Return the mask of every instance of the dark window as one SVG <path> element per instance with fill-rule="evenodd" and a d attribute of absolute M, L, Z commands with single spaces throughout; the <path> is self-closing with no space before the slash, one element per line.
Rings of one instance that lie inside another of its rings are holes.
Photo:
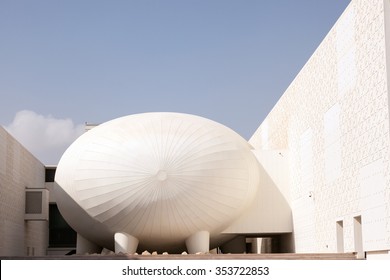
<path fill-rule="evenodd" d="M 60 213 L 56 204 L 50 204 L 49 207 L 49 247 L 53 248 L 70 247 L 76 247 L 77 233 L 69 226 Z"/>
<path fill-rule="evenodd" d="M 45 182 L 54 182 L 55 175 L 56 171 L 56 168 L 46 168 L 45 175 Z"/>
<path fill-rule="evenodd" d="M 27 191 L 26 194 L 25 213 L 28 214 L 41 214 L 42 212 L 42 192 L 40 191 Z"/>

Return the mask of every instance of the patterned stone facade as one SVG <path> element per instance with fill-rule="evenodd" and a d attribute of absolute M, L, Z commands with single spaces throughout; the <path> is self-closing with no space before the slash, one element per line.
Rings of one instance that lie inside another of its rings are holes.
<path fill-rule="evenodd" d="M 45 166 L 39 161 L 8 133 L 0 126 L 0 256 L 46 255 L 46 251 L 48 244 L 48 221 L 25 221 L 25 192 L 26 188 L 44 188 L 45 180 Z"/>
<path fill-rule="evenodd" d="M 250 140 L 251 144 L 258 150 L 289 150 L 290 178 L 290 206 L 292 210 L 296 252 L 316 252 L 357 251 L 360 242 L 358 232 L 362 231 L 362 245 L 364 251 L 390 250 L 390 146 L 389 123 L 389 87 L 390 23 L 390 0 L 353 0 Z M 343 226 L 337 235 L 336 226 L 337 222 Z M 361 218 L 361 230 L 358 222 Z"/>

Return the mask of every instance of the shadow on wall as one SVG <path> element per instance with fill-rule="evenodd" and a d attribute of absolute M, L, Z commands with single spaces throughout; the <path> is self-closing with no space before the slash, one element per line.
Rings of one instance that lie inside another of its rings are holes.
<path fill-rule="evenodd" d="M 234 234 L 253 238 L 260 237 L 268 237 L 273 238 L 274 248 L 278 248 L 277 251 L 282 252 L 295 252 L 293 234 L 292 212 L 289 202 L 289 177 L 288 154 L 285 150 L 282 157 L 280 150 L 274 151 L 253 151 L 259 162 L 260 185 L 254 201 L 251 207 L 233 224 L 226 229 L 223 233 L 228 234 Z"/>

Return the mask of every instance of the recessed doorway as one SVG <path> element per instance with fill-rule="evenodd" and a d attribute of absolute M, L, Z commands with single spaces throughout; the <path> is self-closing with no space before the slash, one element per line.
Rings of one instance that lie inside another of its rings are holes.
<path fill-rule="evenodd" d="M 341 220 L 342 221 L 337 221 L 336 226 L 337 245 L 337 252 L 339 253 L 343 253 L 344 251 L 344 236 L 343 221 Z"/>
<path fill-rule="evenodd" d="M 354 249 L 357 254 L 357 257 L 360 258 L 364 258 L 363 244 L 362 229 L 362 225 L 361 216 L 357 216 L 355 217 L 354 218 Z"/>

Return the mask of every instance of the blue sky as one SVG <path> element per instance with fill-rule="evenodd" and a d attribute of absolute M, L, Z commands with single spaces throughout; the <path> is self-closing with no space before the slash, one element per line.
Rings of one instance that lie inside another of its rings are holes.
<path fill-rule="evenodd" d="M 48 164 L 55 164 L 66 147 L 81 133 L 84 122 L 99 123 L 128 114 L 156 111 L 172 111 L 199 115 L 219 122 L 233 129 L 247 139 L 251 136 L 340 16 L 350 0 L 281 0 L 277 1 L 253 0 L 172 0 L 156 1 L 146 0 L 110 1 L 0 0 L 0 124 L 4 126 L 42 161 Z"/>

